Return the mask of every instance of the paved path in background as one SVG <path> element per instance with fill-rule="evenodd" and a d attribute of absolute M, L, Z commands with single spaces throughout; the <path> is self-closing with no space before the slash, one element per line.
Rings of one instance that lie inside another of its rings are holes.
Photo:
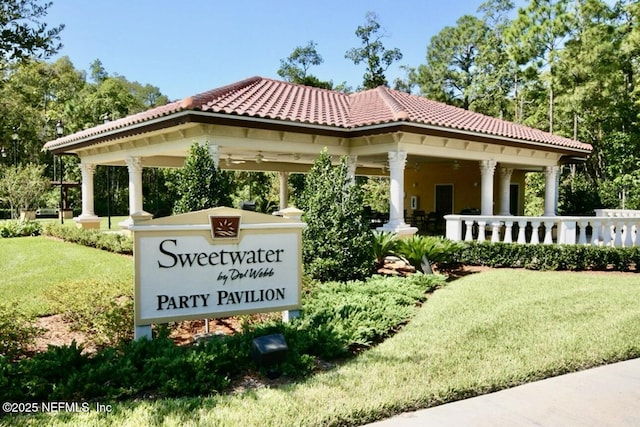
<path fill-rule="evenodd" d="M 640 427 L 640 358 L 627 361 L 560 376 L 469 399 L 451 403 L 432 408 L 403 414 L 368 426 L 372 427 L 447 426 L 464 427 L 533 426 L 564 427 Z"/>

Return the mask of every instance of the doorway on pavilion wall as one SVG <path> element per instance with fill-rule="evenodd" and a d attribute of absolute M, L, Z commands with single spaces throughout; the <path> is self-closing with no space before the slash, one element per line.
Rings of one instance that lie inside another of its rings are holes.
<path fill-rule="evenodd" d="M 453 184 L 435 184 L 435 212 L 437 217 L 436 224 L 436 229 L 441 229 L 445 225 L 444 216 L 453 213 Z"/>
<path fill-rule="evenodd" d="M 520 187 L 518 183 L 511 183 L 510 186 L 510 202 L 509 200 L 510 205 L 509 210 L 510 214 L 515 216 L 519 215 L 520 209 L 520 204 L 519 200 L 520 192 Z"/>

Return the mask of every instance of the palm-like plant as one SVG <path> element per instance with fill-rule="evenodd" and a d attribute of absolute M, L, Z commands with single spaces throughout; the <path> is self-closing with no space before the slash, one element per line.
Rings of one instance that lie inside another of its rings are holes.
<path fill-rule="evenodd" d="M 396 255 L 398 247 L 400 242 L 397 238 L 395 233 L 384 231 L 374 231 L 372 234 L 372 243 L 376 269 L 384 266 L 385 258 L 390 255 Z"/>
<path fill-rule="evenodd" d="M 413 235 L 411 238 L 399 240 L 398 252 L 410 262 L 416 269 L 425 273 L 432 273 L 431 264 L 450 261 L 453 253 L 461 248 L 460 244 L 442 237 Z"/>

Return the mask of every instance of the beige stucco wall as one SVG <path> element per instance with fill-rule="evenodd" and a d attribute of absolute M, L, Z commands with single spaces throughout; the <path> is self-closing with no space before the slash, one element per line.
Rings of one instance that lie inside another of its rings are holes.
<path fill-rule="evenodd" d="M 427 212 L 435 211 L 435 191 L 436 185 L 453 185 L 453 212 L 458 213 L 464 209 L 480 209 L 481 203 L 480 183 L 481 179 L 480 169 L 477 162 L 471 162 L 459 165 L 457 170 L 453 168 L 452 162 L 446 163 L 424 163 L 419 166 L 408 164 L 405 170 L 405 197 L 404 204 L 408 215 L 412 215 L 411 202 L 411 196 L 418 196 L 418 209 Z M 519 214 L 523 213 L 524 205 L 525 171 L 515 169 L 511 178 L 511 184 L 519 184 Z M 500 177 L 498 164 L 494 177 L 494 213 L 499 213 L 500 193 Z"/>

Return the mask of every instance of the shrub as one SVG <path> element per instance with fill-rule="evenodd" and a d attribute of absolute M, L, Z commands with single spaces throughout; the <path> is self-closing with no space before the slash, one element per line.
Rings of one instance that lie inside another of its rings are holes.
<path fill-rule="evenodd" d="M 43 234 L 50 236 L 59 238 L 65 241 L 112 252 L 121 254 L 130 255 L 133 253 L 133 241 L 131 237 L 122 234 L 114 233 L 105 233 L 98 230 L 88 230 L 79 228 L 72 225 L 64 225 L 57 223 L 45 223 L 43 230 Z"/>
<path fill-rule="evenodd" d="M 0 304 L 0 356 L 4 357 L 8 360 L 12 360 L 25 355 L 28 351 L 28 347 L 32 345 L 36 337 L 41 331 L 41 329 L 33 325 L 33 319 L 29 317 L 18 309 L 17 303 L 11 306 L 5 304 Z"/>
<path fill-rule="evenodd" d="M 576 245 L 523 245 L 512 243 L 466 242 L 453 258 L 457 262 L 470 265 L 483 265 L 493 267 L 524 268 L 536 270 L 570 270 L 574 271 L 591 270 L 608 270 L 627 271 L 638 266 L 640 249 L 636 247 L 632 248 L 619 248 L 604 246 Z"/>
<path fill-rule="evenodd" d="M 323 357 L 347 353 L 350 348 L 368 346 L 389 335 L 399 325 L 407 321 L 415 311 L 416 304 L 426 298 L 425 293 L 444 283 L 443 276 L 418 274 L 407 278 L 375 276 L 366 280 L 343 283 L 333 282 L 324 283 L 314 290 L 312 296 L 304 305 L 300 328 L 305 330 L 312 335 L 314 344 L 310 351 L 314 354 Z"/>
<path fill-rule="evenodd" d="M 407 239 L 399 240 L 398 252 L 403 256 L 418 270 L 422 272 L 430 272 L 431 267 L 431 263 L 450 263 L 453 261 L 455 252 L 462 248 L 462 244 L 441 237 L 414 235 Z"/>
<path fill-rule="evenodd" d="M 335 280 L 342 281 L 361 279 L 370 274 L 372 257 L 369 224 L 364 215 L 362 191 L 357 185 L 351 183 L 347 175 L 347 165 L 346 158 L 342 158 L 340 164 L 334 167 L 326 150 L 324 149 L 306 177 L 304 190 L 300 201 L 307 226 L 303 232 L 303 260 L 306 272 L 316 279 L 323 281 Z"/>
<path fill-rule="evenodd" d="M 400 242 L 397 238 L 396 234 L 392 232 L 380 231 L 374 231 L 372 234 L 372 249 L 376 268 L 381 268 L 384 264 L 385 258 L 390 255 L 396 255 Z"/>
<path fill-rule="evenodd" d="M 71 324 L 72 329 L 87 333 L 91 340 L 99 346 L 114 345 L 133 339 L 133 299 L 127 283 L 94 282 L 66 282 L 55 286 L 45 295 L 52 303 L 53 308 L 62 314 L 64 320 Z"/>
<path fill-rule="evenodd" d="M 182 213 L 210 208 L 220 206 L 231 206 L 230 189 L 230 179 L 228 173 L 217 168 L 206 144 L 195 143 L 191 146 L 183 168 L 179 172 L 180 178 L 177 185 L 177 191 L 179 198 L 176 202 L 174 208 L 174 213 Z"/>
<path fill-rule="evenodd" d="M 120 399 L 148 395 L 163 397 L 210 395 L 228 387 L 232 379 L 256 367 L 249 356 L 253 338 L 274 333 L 282 333 L 287 341 L 288 349 L 286 361 L 278 366 L 282 374 L 299 378 L 313 371 L 315 357 L 320 356 L 329 359 L 345 356 L 353 349 L 370 346 L 393 332 L 415 313 L 417 304 L 425 299 L 425 292 L 444 283 L 443 276 L 418 274 L 408 278 L 387 278 L 378 276 L 363 282 L 335 282 L 320 284 L 310 287 L 301 317 L 287 324 L 272 320 L 259 324 L 252 324 L 240 333 L 231 336 L 215 337 L 208 342 L 191 346 L 178 346 L 165 337 L 148 340 L 124 342 L 117 346 L 100 349 L 93 355 L 83 354 L 82 347 L 75 345 L 49 348 L 46 352 L 13 363 L 5 357 L 0 357 L 0 398 L 4 401 L 36 401 L 59 400 Z M 87 295 L 92 293 L 82 289 L 80 284 L 67 285 L 66 291 Z M 85 288 L 98 289 L 97 284 L 84 284 Z M 73 304 L 72 297 L 67 297 L 64 303 Z"/>
<path fill-rule="evenodd" d="M 31 236 L 35 236 L 40 235 L 42 227 L 39 222 L 33 221 L 26 221 L 12 220 L 0 223 L 0 237 L 5 238 L 20 237 Z"/>

